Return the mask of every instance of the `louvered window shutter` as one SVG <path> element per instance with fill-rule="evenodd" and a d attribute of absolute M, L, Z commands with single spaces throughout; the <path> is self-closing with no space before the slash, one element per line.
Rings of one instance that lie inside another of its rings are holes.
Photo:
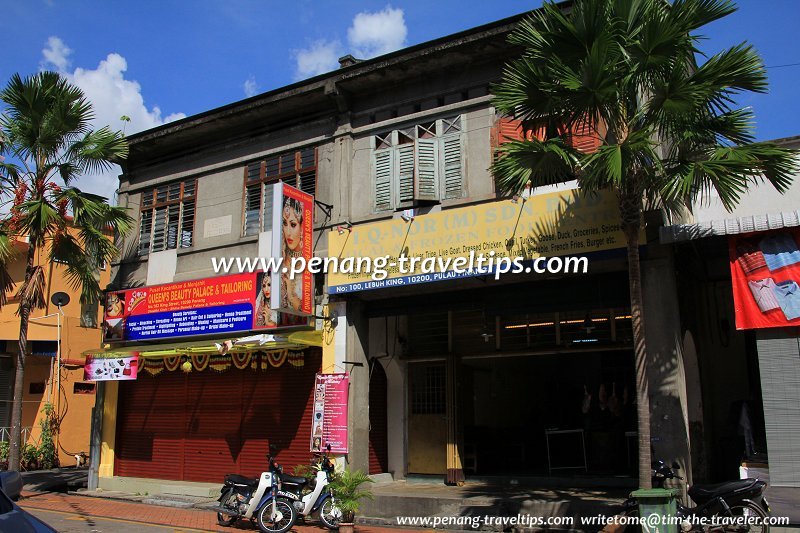
<path fill-rule="evenodd" d="M 167 207 L 155 208 L 155 213 L 153 225 L 152 251 L 155 252 L 161 251 L 165 249 L 166 241 Z"/>
<path fill-rule="evenodd" d="M 179 233 L 180 205 L 178 204 L 173 204 L 167 207 L 167 242 L 166 249 L 175 249 L 177 246 Z"/>
<path fill-rule="evenodd" d="M 441 139 L 441 151 L 443 162 L 444 199 L 462 198 L 463 193 L 463 161 L 461 143 L 461 135 L 455 135 L 451 136 L 446 136 Z"/>
<path fill-rule="evenodd" d="M 398 170 L 399 198 L 399 202 L 413 201 L 415 197 L 415 153 L 413 144 L 406 144 L 396 148 L 397 166 Z"/>
<path fill-rule="evenodd" d="M 181 249 L 191 247 L 193 240 L 193 236 L 195 208 L 195 204 L 194 200 L 182 201 L 181 231 L 180 244 Z"/>
<path fill-rule="evenodd" d="M 439 170 L 437 145 L 440 139 L 433 139 L 417 139 L 416 144 L 416 178 L 414 199 L 421 200 L 439 200 Z"/>
<path fill-rule="evenodd" d="M 262 224 L 263 228 L 263 231 L 270 231 L 273 226 L 273 192 L 275 184 L 274 183 L 264 184 L 263 191 L 264 191 Z"/>
<path fill-rule="evenodd" d="M 508 118 L 501 118 L 498 122 L 498 145 L 501 145 L 507 142 L 514 141 L 520 141 L 524 138 L 523 133 L 522 124 L 519 120 Z"/>
<path fill-rule="evenodd" d="M 596 132 L 592 129 L 587 121 L 583 121 L 574 124 L 571 130 L 566 136 L 569 144 L 579 151 L 586 153 L 593 153 L 600 147 L 600 139 Z"/>
<path fill-rule="evenodd" d="M 141 212 L 140 232 L 139 243 L 139 254 L 144 255 L 149 254 L 151 241 L 152 227 L 153 220 L 152 219 L 153 212 L 149 209 Z"/>
<path fill-rule="evenodd" d="M 259 218 L 262 185 L 260 183 L 254 185 L 248 186 L 246 190 L 245 209 L 245 220 L 244 235 L 254 235 L 258 233 L 260 229 Z"/>
<path fill-rule="evenodd" d="M 372 151 L 373 155 L 375 174 L 375 210 L 378 211 L 388 210 L 392 208 L 392 195 L 391 193 L 394 164 L 393 158 L 394 152 L 390 149 Z"/>

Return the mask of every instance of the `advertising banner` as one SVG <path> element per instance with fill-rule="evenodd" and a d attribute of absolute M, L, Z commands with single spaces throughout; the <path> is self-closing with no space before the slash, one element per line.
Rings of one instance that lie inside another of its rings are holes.
<path fill-rule="evenodd" d="M 283 258 L 284 267 L 290 267 L 294 258 L 303 258 L 306 264 L 313 256 L 313 227 L 314 197 L 300 190 L 280 182 L 273 186 L 272 257 Z M 306 316 L 313 315 L 313 276 L 311 272 L 305 271 L 291 279 L 287 272 L 272 272 L 273 289 L 271 304 L 272 308 L 288 314 Z"/>
<path fill-rule="evenodd" d="M 134 355 L 115 358 L 95 358 L 87 355 L 84 366 L 84 381 L 96 381 L 133 380 L 137 379 L 139 360 L 138 355 Z"/>
<path fill-rule="evenodd" d="M 268 329 L 288 324 L 285 317 L 270 307 L 272 283 L 271 277 L 262 272 L 229 275 L 132 289 L 108 293 L 104 321 L 104 340 L 108 342 L 141 341 Z"/>
<path fill-rule="evenodd" d="M 585 196 L 574 190 L 532 196 L 524 200 L 494 202 L 422 215 L 405 217 L 376 223 L 355 226 L 349 231 L 332 230 L 329 234 L 329 255 L 341 258 L 340 265 L 345 258 L 388 257 L 390 266 L 401 256 L 448 260 L 484 256 L 532 259 L 555 256 L 581 256 L 626 247 L 626 241 L 621 228 L 617 201 L 613 194 L 607 193 Z M 458 272 L 446 269 L 433 273 L 423 273 L 419 262 L 416 271 L 404 273 L 389 267 L 386 279 L 376 280 L 368 273 L 328 272 L 329 293 L 333 294 L 445 280 L 485 274 L 485 272 Z"/>
<path fill-rule="evenodd" d="M 733 288 L 736 328 L 740 330 L 777 327 L 800 326 L 800 242 L 800 228 L 753 234 L 729 236 L 730 265 Z"/>
<path fill-rule="evenodd" d="M 349 374 L 342 373 L 338 374 L 317 374 L 315 383 L 314 396 L 314 411 L 312 420 L 311 451 L 316 452 L 326 450 L 329 444 L 331 447 L 331 452 L 344 454 L 348 453 L 348 408 Z"/>

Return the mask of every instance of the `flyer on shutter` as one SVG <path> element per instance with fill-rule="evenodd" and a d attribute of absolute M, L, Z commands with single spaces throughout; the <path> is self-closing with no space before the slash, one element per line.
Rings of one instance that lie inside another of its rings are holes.
<path fill-rule="evenodd" d="M 740 330 L 747 329 L 800 326 L 800 240 L 800 229 L 784 229 L 774 231 L 740 235 L 732 235 L 728 237 L 731 276 L 733 289 L 736 328 Z"/>
<path fill-rule="evenodd" d="M 317 374 L 315 382 L 314 397 L 314 407 L 312 420 L 311 445 L 311 452 L 325 451 L 330 444 L 332 453 L 348 454 L 348 410 L 349 374 L 345 373 L 337 374 Z"/>

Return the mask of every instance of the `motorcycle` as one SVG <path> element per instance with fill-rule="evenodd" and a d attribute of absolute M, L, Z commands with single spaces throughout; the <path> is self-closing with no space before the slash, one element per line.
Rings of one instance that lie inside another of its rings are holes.
<path fill-rule="evenodd" d="M 279 496 L 290 499 L 298 515 L 302 517 L 310 516 L 318 511 L 320 520 L 326 527 L 332 530 L 337 530 L 341 517 L 341 512 L 336 505 L 334 496 L 329 487 L 334 473 L 334 463 L 329 459 L 330 445 L 328 445 L 327 450 L 314 465 L 317 471 L 313 478 L 282 476 L 282 490 L 278 491 Z M 305 489 L 310 489 L 307 493 L 303 495 Z"/>
<path fill-rule="evenodd" d="M 229 474 L 225 476 L 224 484 L 220 491 L 219 504 L 216 509 L 218 523 L 223 526 L 229 526 L 238 520 L 245 519 L 255 521 L 261 531 L 265 533 L 285 533 L 293 527 L 297 518 L 295 508 L 287 498 L 280 496 L 283 475 L 281 466 L 273 460 L 274 447 L 270 444 L 270 452 L 267 457 L 269 466 L 267 471 L 262 473 L 259 478 L 249 478 L 235 474 Z"/>
<path fill-rule="evenodd" d="M 741 525 L 733 522 L 727 525 L 700 525 L 698 518 L 706 519 L 738 517 L 752 519 L 759 518 L 761 533 L 768 533 L 770 527 L 762 521 L 771 515 L 769 504 L 764 496 L 767 483 L 756 478 L 750 478 L 716 484 L 700 485 L 692 485 L 687 493 L 695 503 L 696 507 L 688 507 L 677 503 L 677 515 L 681 522 L 681 530 L 687 533 L 691 531 L 734 531 L 743 533 L 753 531 L 752 527 L 759 527 L 749 523 L 756 520 L 743 521 Z M 671 468 L 662 461 L 657 461 L 653 466 L 653 488 L 664 488 L 667 479 L 684 479 L 674 472 L 680 467 L 674 463 Z M 638 501 L 634 498 L 630 498 L 623 503 L 623 514 L 627 516 L 638 516 Z"/>

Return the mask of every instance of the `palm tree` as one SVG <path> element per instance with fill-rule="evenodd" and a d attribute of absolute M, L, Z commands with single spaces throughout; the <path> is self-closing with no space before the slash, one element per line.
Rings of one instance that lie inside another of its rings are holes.
<path fill-rule="evenodd" d="M 639 449 L 639 481 L 641 488 L 651 488 L 650 420 L 639 252 L 639 239 L 644 211 L 659 208 L 672 215 L 704 193 L 715 192 L 730 211 L 750 184 L 767 180 L 780 192 L 785 192 L 798 165 L 793 152 L 765 142 L 754 142 L 752 110 L 736 107 L 735 97 L 742 92 L 767 92 L 766 72 L 758 53 L 744 42 L 698 63 L 698 29 L 735 11 L 735 6 L 728 0 L 578 0 L 568 5 L 548 3 L 519 24 L 508 40 L 521 48 L 521 55 L 506 65 L 501 81 L 492 88 L 496 110 L 520 121 L 527 135 L 501 146 L 492 169 L 499 190 L 514 195 L 530 185 L 537 186 L 575 179 L 583 192 L 610 191 L 616 195 L 626 241 L 635 359 Z M 574 132 L 591 135 L 597 148 L 588 153 L 575 149 Z M 535 131 L 546 132 L 537 138 Z"/>
<path fill-rule="evenodd" d="M 64 264 L 66 280 L 76 291 L 80 290 L 82 304 L 94 304 L 102 293 L 97 272 L 101 261 L 110 261 L 118 250 L 107 234 L 113 231 L 123 236 L 130 231 L 132 220 L 122 208 L 109 206 L 104 197 L 83 192 L 69 185 L 81 174 L 107 169 L 127 156 L 127 142 L 121 133 L 112 131 L 107 127 L 92 131 L 90 123 L 93 117 L 92 107 L 80 89 L 53 72 L 43 72 L 23 79 L 15 74 L 0 94 L 5 107 L 0 118 L 0 155 L 5 156 L 0 165 L 4 194 L 11 203 L 10 213 L 0 224 L 0 259 L 4 268 L 10 258 L 12 239 L 27 241 L 25 276 L 16 294 L 20 324 L 12 413 L 12 429 L 9 458 L 9 469 L 19 468 L 23 386 L 29 317 L 33 310 L 45 308 L 46 302 L 46 286 L 44 266 L 57 260 Z M 7 282 L 0 289 L 9 289 Z"/>

